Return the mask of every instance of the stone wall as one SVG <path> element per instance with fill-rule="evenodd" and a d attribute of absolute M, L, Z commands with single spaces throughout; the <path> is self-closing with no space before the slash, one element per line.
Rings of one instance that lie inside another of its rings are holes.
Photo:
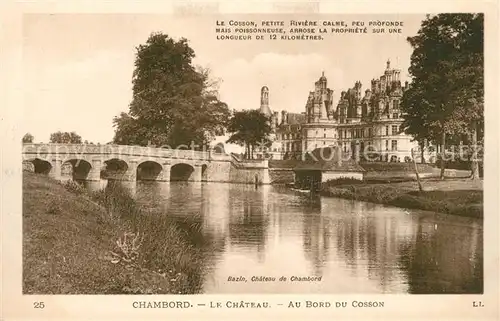
<path fill-rule="evenodd" d="M 244 161 L 242 162 L 219 161 L 215 162 L 209 162 L 207 169 L 207 182 L 225 182 L 232 183 L 255 184 L 257 178 L 258 184 L 269 184 L 270 180 L 269 169 L 266 161 Z"/>
<path fill-rule="evenodd" d="M 262 161 L 252 161 L 232 162 L 229 174 L 229 178 L 230 182 L 234 183 L 255 184 L 270 184 L 270 178 L 268 164 L 267 160 Z"/>
<path fill-rule="evenodd" d="M 208 164 L 206 176 L 207 177 L 209 182 L 229 182 L 230 180 L 230 176 L 229 176 L 231 169 L 232 165 L 230 161 L 226 162 L 211 162 Z"/>
<path fill-rule="evenodd" d="M 294 183 L 295 177 L 294 171 L 291 169 L 271 169 L 269 170 L 270 182 L 272 184 L 283 184 Z"/>
<path fill-rule="evenodd" d="M 35 168 L 34 164 L 30 161 L 24 161 L 22 162 L 23 170 L 24 171 L 35 172 Z"/>

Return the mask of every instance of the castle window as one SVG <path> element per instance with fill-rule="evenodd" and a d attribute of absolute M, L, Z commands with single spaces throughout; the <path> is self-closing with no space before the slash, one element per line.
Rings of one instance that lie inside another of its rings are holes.
<path fill-rule="evenodd" d="M 368 136 L 371 137 L 373 136 L 373 130 L 374 129 L 370 128 L 368 130 Z"/>
<path fill-rule="evenodd" d="M 393 151 L 397 151 L 397 140 L 392 140 L 391 143 L 391 150 Z"/>
<path fill-rule="evenodd" d="M 393 103 L 393 109 L 395 110 L 399 109 L 399 100 L 394 100 Z"/>
<path fill-rule="evenodd" d="M 389 142 L 387 139 L 385 142 L 385 148 L 387 152 L 389 148 Z"/>
<path fill-rule="evenodd" d="M 339 139 L 342 139 L 342 131 L 339 131 Z"/>
<path fill-rule="evenodd" d="M 326 132 L 324 135 L 324 138 L 326 138 Z"/>
<path fill-rule="evenodd" d="M 393 117 L 392 115 L 393 118 L 398 118 L 398 113 L 393 113 Z"/>
<path fill-rule="evenodd" d="M 386 126 L 385 129 L 385 135 L 388 136 L 389 134 L 389 126 Z"/>
<path fill-rule="evenodd" d="M 392 135 L 397 135 L 398 131 L 398 126 L 396 125 L 392 125 Z"/>

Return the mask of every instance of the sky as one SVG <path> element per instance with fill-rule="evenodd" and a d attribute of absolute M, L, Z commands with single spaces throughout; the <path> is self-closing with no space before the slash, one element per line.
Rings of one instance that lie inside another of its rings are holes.
<path fill-rule="evenodd" d="M 370 87 L 370 80 L 383 74 L 388 58 L 392 67 L 400 69 L 402 81 L 408 79 L 408 70 L 412 49 L 405 39 L 417 33 L 424 15 L 293 15 L 231 15 L 221 16 L 211 15 L 182 17 L 169 15 L 137 14 L 27 14 L 23 20 L 24 113 L 22 126 L 25 132 L 30 132 L 35 138 L 35 142 L 48 142 L 50 133 L 58 131 L 75 131 L 85 140 L 96 143 L 106 143 L 112 140 L 114 133 L 111 120 L 121 112 L 127 112 L 132 98 L 131 82 L 137 45 L 145 43 L 151 32 L 162 32 L 176 39 L 183 37 L 188 40 L 196 55 L 194 63 L 211 69 L 213 78 L 220 80 L 220 99 L 236 110 L 259 108 L 261 86 L 269 86 L 270 107 L 274 111 L 304 112 L 309 91 L 313 90 L 315 81 L 324 73 L 328 80 L 328 87 L 334 90 L 334 101 L 338 100 L 340 92 L 353 86 L 355 81 L 362 81 L 363 91 Z M 372 20 L 403 21 L 402 34 L 328 34 L 323 41 L 222 41 L 216 39 L 216 20 L 237 21 L 286 20 L 292 19 L 364 21 L 366 26 Z"/>

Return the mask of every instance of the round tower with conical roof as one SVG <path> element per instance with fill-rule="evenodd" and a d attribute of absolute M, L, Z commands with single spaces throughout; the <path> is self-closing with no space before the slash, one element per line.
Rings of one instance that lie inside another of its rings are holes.
<path fill-rule="evenodd" d="M 269 89 L 267 86 L 263 86 L 261 89 L 261 95 L 260 108 L 260 112 L 267 116 L 272 116 L 272 114 L 269 105 Z"/>

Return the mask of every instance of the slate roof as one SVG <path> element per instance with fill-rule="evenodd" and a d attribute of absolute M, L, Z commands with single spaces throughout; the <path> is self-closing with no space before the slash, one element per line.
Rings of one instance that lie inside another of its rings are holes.
<path fill-rule="evenodd" d="M 305 114 L 299 113 L 288 113 L 288 120 L 287 125 L 293 125 L 306 123 L 305 122 L 306 119 Z"/>

